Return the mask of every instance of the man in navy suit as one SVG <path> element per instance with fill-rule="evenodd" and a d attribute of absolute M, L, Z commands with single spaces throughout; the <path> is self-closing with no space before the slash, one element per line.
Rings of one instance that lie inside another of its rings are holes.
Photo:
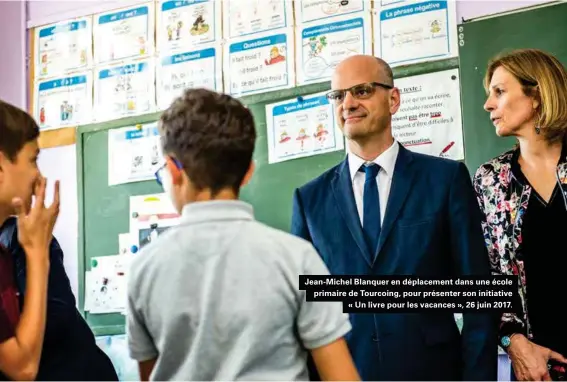
<path fill-rule="evenodd" d="M 487 276 L 491 274 L 480 221 L 480 216 L 469 174 L 465 165 L 456 161 L 414 153 L 401 146 L 392 136 L 391 119 L 400 106 L 400 91 L 394 87 L 392 70 L 383 60 L 372 56 L 350 56 L 336 67 L 328 97 L 336 105 L 336 116 L 347 142 L 350 153 L 344 161 L 295 191 L 293 201 L 292 233 L 311 241 L 333 275 L 409 275 L 427 277 Z M 462 334 L 458 329 L 452 311 L 420 312 L 414 313 L 357 313 L 350 316 L 353 330 L 346 338 L 362 380 L 497 380 L 497 322 L 495 313 L 465 313 Z"/>

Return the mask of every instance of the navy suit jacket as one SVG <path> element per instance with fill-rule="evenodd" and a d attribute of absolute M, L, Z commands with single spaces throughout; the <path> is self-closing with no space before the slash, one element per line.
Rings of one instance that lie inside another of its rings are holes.
<path fill-rule="evenodd" d="M 333 275 L 408 275 L 430 277 L 453 277 L 461 275 L 491 275 L 489 260 L 482 233 L 480 213 L 468 171 L 465 165 L 459 162 L 411 152 L 400 145 L 375 261 L 366 248 L 362 229 L 356 207 L 347 159 L 295 191 L 293 198 L 292 233 L 311 241 Z M 346 339 L 362 380 L 497 380 L 497 315 L 492 313 L 465 313 L 463 330 L 460 334 L 451 311 L 436 311 L 415 313 L 349 314 L 353 328 Z M 310 361 L 312 379 L 318 378 Z"/>

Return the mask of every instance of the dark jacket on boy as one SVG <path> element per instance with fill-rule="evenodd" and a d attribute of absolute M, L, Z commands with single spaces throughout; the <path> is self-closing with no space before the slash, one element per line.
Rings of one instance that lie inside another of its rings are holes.
<path fill-rule="evenodd" d="M 76 307 L 76 302 L 63 263 L 63 251 L 54 237 L 50 246 L 50 269 L 48 285 L 48 295 L 46 325 L 43 350 L 37 380 L 81 380 L 118 381 L 118 377 L 111 361 L 96 343 L 94 335 Z M 11 254 L 13 259 L 16 285 L 19 293 L 20 310 L 23 306 L 26 282 L 26 258 L 17 236 L 17 222 L 15 218 L 9 218 L 0 228 L 0 245 L 4 246 Z"/>

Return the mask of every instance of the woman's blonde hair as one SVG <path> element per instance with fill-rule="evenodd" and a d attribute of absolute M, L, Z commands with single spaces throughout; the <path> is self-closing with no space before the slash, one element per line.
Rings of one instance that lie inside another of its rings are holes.
<path fill-rule="evenodd" d="M 538 118 L 537 125 L 548 141 L 552 142 L 563 139 L 567 130 L 567 71 L 560 61 L 552 55 L 537 49 L 519 49 L 497 56 L 489 63 L 484 80 L 484 89 L 488 92 L 490 82 L 494 72 L 498 67 L 502 67 L 516 77 L 521 84 L 525 95 L 533 97 L 539 101 L 539 105 L 536 111 Z"/>

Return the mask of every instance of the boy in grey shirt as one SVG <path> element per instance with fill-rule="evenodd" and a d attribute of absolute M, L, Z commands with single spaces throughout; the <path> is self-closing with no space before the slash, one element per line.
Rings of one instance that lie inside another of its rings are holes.
<path fill-rule="evenodd" d="M 337 302 L 306 302 L 305 291 L 299 290 L 299 275 L 328 275 L 328 270 L 311 244 L 304 240 L 256 222 L 251 205 L 238 200 L 240 187 L 248 181 L 254 169 L 252 158 L 256 137 L 253 117 L 247 108 L 230 96 L 203 89 L 189 89 L 161 115 L 159 126 L 166 162 L 155 175 L 181 215 L 180 224 L 171 228 L 142 250 L 132 264 L 128 288 L 127 334 L 131 357 L 140 363 L 141 380 L 308 380 L 307 357 L 309 351 L 323 380 L 359 380 L 358 375 L 343 337 L 351 328 L 348 316 L 342 312 L 342 304 Z"/>

